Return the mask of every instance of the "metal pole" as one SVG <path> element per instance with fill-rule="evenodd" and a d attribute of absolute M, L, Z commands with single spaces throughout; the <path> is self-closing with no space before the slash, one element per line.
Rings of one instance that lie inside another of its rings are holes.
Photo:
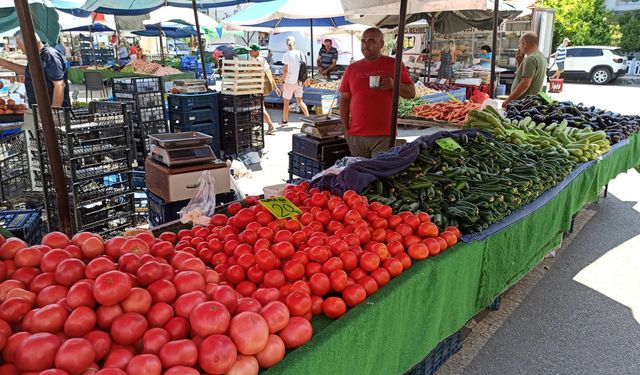
<path fill-rule="evenodd" d="M 26 51 L 27 58 L 38 109 L 44 135 L 45 144 L 56 195 L 58 205 L 61 231 L 68 235 L 72 235 L 69 201 L 62 159 L 54 124 L 50 100 L 45 82 L 45 78 L 35 37 L 35 33 L 27 0 L 14 0 Z"/>
<path fill-rule="evenodd" d="M 494 0 L 493 23 L 492 48 L 492 52 L 490 82 L 490 92 L 489 94 L 491 98 L 495 98 L 495 90 L 496 68 L 497 42 L 498 22 L 499 0 Z"/>
<path fill-rule="evenodd" d="M 193 9 L 197 33 L 197 38 L 201 61 L 202 70 L 203 78 L 205 82 L 205 86 L 208 90 L 208 81 L 207 76 L 205 59 L 205 55 L 202 43 L 201 33 L 200 29 L 199 18 L 197 8 L 196 0 L 192 0 L 192 7 Z"/>
<path fill-rule="evenodd" d="M 408 0 L 401 0 L 400 5 L 400 9 L 397 42 L 396 49 L 395 66 L 393 86 L 392 97 L 392 110 L 390 122 L 390 141 L 389 146 L 390 148 L 395 146 L 396 137 L 397 121 L 398 107 L 400 84 L 401 71 L 402 67 L 403 43 L 404 41 L 407 5 Z"/>
<path fill-rule="evenodd" d="M 427 71 L 427 82 L 431 81 L 430 80 L 431 69 L 432 63 L 431 59 L 432 57 L 432 51 L 433 39 L 435 31 L 435 18 L 433 14 L 431 16 L 431 21 L 430 25 L 431 31 L 429 38 L 429 42 L 428 53 L 427 57 L 429 63 Z"/>
<path fill-rule="evenodd" d="M 315 41 L 314 42 L 313 29 L 313 19 L 310 19 L 310 31 L 311 45 L 310 49 L 311 57 L 310 56 L 311 64 L 311 76 L 313 79 L 314 75 L 314 49 L 313 49 Z"/>
<path fill-rule="evenodd" d="M 162 35 L 162 28 L 161 23 L 158 23 L 159 41 L 160 46 L 160 50 L 161 64 L 164 65 L 165 59 L 163 42 Z"/>

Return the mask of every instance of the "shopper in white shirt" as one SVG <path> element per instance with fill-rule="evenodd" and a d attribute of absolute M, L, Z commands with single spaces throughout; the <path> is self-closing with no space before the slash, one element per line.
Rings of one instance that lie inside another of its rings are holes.
<path fill-rule="evenodd" d="M 283 75 L 284 82 L 282 91 L 283 97 L 283 116 L 280 124 L 284 125 L 288 123 L 289 105 L 291 98 L 295 95 L 296 101 L 302 110 L 305 116 L 309 116 L 308 108 L 302 100 L 303 92 L 303 86 L 304 82 L 299 82 L 300 62 L 305 61 L 303 53 L 299 50 L 295 49 L 295 39 L 292 35 L 287 38 L 288 51 L 283 55 L 282 62 L 284 64 Z"/>

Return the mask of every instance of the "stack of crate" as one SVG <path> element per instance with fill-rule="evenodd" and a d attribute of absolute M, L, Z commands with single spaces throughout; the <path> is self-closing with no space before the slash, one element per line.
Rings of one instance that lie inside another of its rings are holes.
<path fill-rule="evenodd" d="M 321 139 L 302 133 L 293 134 L 292 143 L 292 150 L 289 154 L 289 177 L 292 181 L 294 175 L 306 180 L 312 179 L 314 175 L 332 166 L 338 160 L 350 154 L 348 145 L 343 137 L 330 137 Z"/>
<path fill-rule="evenodd" d="M 132 180 L 132 170 L 131 135 L 126 106 L 122 104 L 119 112 L 103 113 L 74 113 L 68 108 L 53 108 L 53 121 L 62 158 L 63 170 L 68 193 L 72 228 L 73 232 L 88 231 L 107 236 L 119 235 L 135 225 L 135 213 Z M 34 114 L 46 213 L 46 217 L 50 231 L 60 230 L 59 206 L 44 143 L 42 125 L 35 109 Z"/>
<path fill-rule="evenodd" d="M 235 95 L 262 94 L 264 82 L 264 62 L 260 61 L 250 60 L 224 59 L 222 65 L 221 75 L 222 81 L 221 90 L 222 94 Z"/>
<path fill-rule="evenodd" d="M 31 190 L 31 181 L 27 148 L 27 142 L 25 130 L 1 139 L 0 140 L 0 203 L 11 206 L 13 202 L 22 200 L 26 191 Z"/>
<path fill-rule="evenodd" d="M 29 245 L 36 245 L 40 244 L 44 232 L 41 217 L 41 211 L 37 209 L 27 209 L 23 210 L 0 210 L 0 227 L 8 231 L 14 236 L 23 240 Z"/>
<path fill-rule="evenodd" d="M 220 119 L 218 98 L 219 94 L 214 92 L 206 93 L 184 94 L 172 94 L 168 95 L 168 108 L 171 132 L 189 132 L 193 131 L 211 135 L 213 138 L 211 146 L 215 154 L 219 157 L 221 149 Z"/>
<path fill-rule="evenodd" d="M 135 159 L 139 167 L 143 167 L 145 160 L 149 153 L 149 145 L 148 135 L 168 132 L 165 112 L 163 83 L 161 77 L 133 77 L 129 78 L 113 78 L 113 95 L 116 101 L 121 101 L 132 102 L 132 116 L 133 136 L 135 147 Z"/>
<path fill-rule="evenodd" d="M 262 94 L 229 95 L 224 94 L 220 96 L 220 123 L 222 143 L 222 149 L 226 155 L 236 155 L 252 151 L 261 151 L 264 147 L 263 110 L 263 98 Z"/>

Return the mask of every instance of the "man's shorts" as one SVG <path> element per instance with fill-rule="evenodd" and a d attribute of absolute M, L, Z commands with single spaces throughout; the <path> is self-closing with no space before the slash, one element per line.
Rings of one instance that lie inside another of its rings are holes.
<path fill-rule="evenodd" d="M 564 62 L 557 62 L 556 65 L 557 65 L 558 71 L 563 72 L 564 72 L 565 68 L 564 66 Z"/>
<path fill-rule="evenodd" d="M 292 84 L 288 83 L 284 83 L 283 93 L 283 97 L 288 100 L 289 100 L 295 95 L 296 98 L 302 98 L 303 96 L 303 86 L 296 83 Z"/>

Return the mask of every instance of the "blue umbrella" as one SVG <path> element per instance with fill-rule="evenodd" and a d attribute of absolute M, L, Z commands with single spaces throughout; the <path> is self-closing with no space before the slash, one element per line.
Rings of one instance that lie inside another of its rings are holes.
<path fill-rule="evenodd" d="M 62 31 L 73 32 L 88 32 L 92 33 L 101 32 L 113 32 L 114 30 L 108 26 L 104 24 L 100 23 L 96 23 L 92 24 L 80 26 L 79 26 L 71 28 L 65 29 Z"/>
<path fill-rule="evenodd" d="M 174 38 L 186 38 L 197 35 L 196 30 L 190 27 L 175 27 L 159 25 L 145 25 L 145 30 L 134 31 L 131 33 L 139 36 L 152 37 L 160 37 L 162 36 Z"/>

